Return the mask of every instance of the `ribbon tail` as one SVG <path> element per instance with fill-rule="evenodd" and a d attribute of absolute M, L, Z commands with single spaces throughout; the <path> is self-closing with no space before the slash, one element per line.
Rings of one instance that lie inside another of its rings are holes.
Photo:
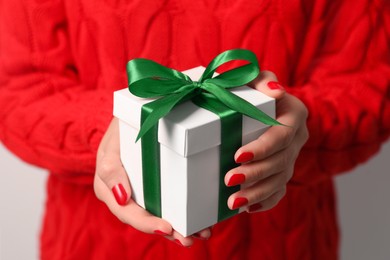
<path fill-rule="evenodd" d="M 259 121 L 267 125 L 272 125 L 270 126 L 279 125 L 284 125 L 279 122 L 266 114 L 250 103 L 243 99 L 233 94 L 227 90 L 218 86 L 214 85 L 215 86 L 206 85 L 205 89 L 212 94 L 219 100 L 228 107 L 240 113 Z"/>
<path fill-rule="evenodd" d="M 153 126 L 158 124 L 159 119 L 167 115 L 174 107 L 180 103 L 190 99 L 196 94 L 193 88 L 186 91 L 176 93 L 169 95 L 148 103 L 143 106 L 143 109 L 147 109 L 149 112 L 144 121 L 141 123 L 140 130 L 136 139 L 136 142 L 146 134 Z"/>

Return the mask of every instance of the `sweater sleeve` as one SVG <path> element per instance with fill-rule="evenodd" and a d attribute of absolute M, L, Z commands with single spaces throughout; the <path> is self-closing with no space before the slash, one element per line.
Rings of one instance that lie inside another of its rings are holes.
<path fill-rule="evenodd" d="M 297 68 L 296 86 L 288 88 L 289 92 L 302 100 L 308 108 L 309 112 L 308 125 L 310 137 L 297 162 L 297 170 L 292 183 L 307 183 L 319 181 L 323 179 L 348 170 L 365 161 L 379 150 L 381 144 L 388 138 L 390 131 L 390 7 L 389 1 L 376 1 L 360 0 L 358 1 L 342 1 L 324 14 L 311 23 L 307 36 L 308 40 L 303 47 L 300 63 L 301 67 Z"/>
<path fill-rule="evenodd" d="M 0 1 L 0 139 L 11 151 L 27 162 L 46 169 L 65 177 L 77 175 L 81 180 L 90 182 L 94 171 L 96 149 L 111 117 L 112 109 L 112 90 L 98 89 L 94 86 L 88 87 L 80 82 L 69 47 L 65 14 L 62 7 L 62 1 L 47 1 L 37 4 L 33 1 Z"/>

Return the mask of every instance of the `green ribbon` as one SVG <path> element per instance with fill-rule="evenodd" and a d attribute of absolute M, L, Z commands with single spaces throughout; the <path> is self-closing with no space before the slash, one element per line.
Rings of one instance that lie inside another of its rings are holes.
<path fill-rule="evenodd" d="M 248 116 L 268 125 L 279 125 L 281 124 L 245 100 L 231 93 L 228 89 L 244 85 L 255 79 L 259 73 L 258 61 L 254 53 L 248 50 L 240 49 L 234 49 L 223 52 L 213 59 L 207 67 L 198 81 L 193 81 L 186 75 L 176 70 L 165 67 L 153 61 L 145 59 L 133 59 L 127 63 L 127 72 L 130 92 L 136 96 L 144 98 L 158 98 L 142 106 L 141 125 L 136 141 L 141 138 L 144 194 L 145 206 L 148 211 L 157 216 L 161 217 L 160 158 L 160 148 L 158 142 L 158 121 L 167 114 L 177 105 L 185 101 L 191 100 L 196 104 L 217 114 L 221 119 L 220 178 L 219 221 L 237 213 L 228 209 L 226 201 L 229 195 L 236 191 L 238 187 L 226 187 L 223 180 L 225 173 L 235 166 L 234 159 L 234 153 L 241 145 L 241 136 L 242 114 Z M 248 62 L 248 64 L 229 70 L 213 78 L 214 73 L 221 65 L 234 60 L 240 60 Z"/>

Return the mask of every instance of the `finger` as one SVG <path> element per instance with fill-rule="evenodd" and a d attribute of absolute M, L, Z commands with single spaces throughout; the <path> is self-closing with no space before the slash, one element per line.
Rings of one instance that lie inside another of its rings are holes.
<path fill-rule="evenodd" d="M 98 150 L 96 166 L 96 173 L 112 192 L 112 193 L 116 200 L 119 205 L 126 205 L 127 202 L 131 195 L 131 190 L 129 181 L 126 173 L 120 160 L 119 127 L 118 120 L 117 118 L 113 118 L 102 140 Z"/>
<path fill-rule="evenodd" d="M 173 232 L 172 226 L 166 221 L 160 218 L 154 216 L 138 205 L 134 200 L 130 199 L 128 203 L 124 206 L 120 206 L 112 195 L 110 190 L 104 182 L 96 175 L 94 183 L 95 190 L 97 197 L 105 203 L 113 214 L 118 217 L 119 220 L 145 233 L 162 235 L 166 236 L 170 236 Z"/>
<path fill-rule="evenodd" d="M 248 85 L 254 88 L 268 96 L 276 99 L 280 99 L 284 96 L 286 91 L 285 90 L 283 86 L 279 83 L 278 84 L 278 80 L 276 76 L 273 72 L 264 70 L 260 72 L 258 77 L 250 83 Z"/>
<path fill-rule="evenodd" d="M 174 230 L 172 236 L 168 237 L 167 238 L 172 241 L 179 245 L 179 246 L 186 247 L 188 248 L 192 246 L 194 242 L 193 238 L 191 236 L 185 237 L 181 235 L 181 234 Z"/>
<path fill-rule="evenodd" d="M 285 126 L 272 126 L 263 134 L 257 139 L 249 143 L 238 149 L 235 155 L 235 159 L 237 163 L 245 163 L 256 160 L 261 160 L 287 147 L 293 141 L 297 131 L 305 122 L 307 114 L 305 107 L 300 105 L 298 100 L 287 94 L 286 97 L 279 101 L 281 105 L 277 120 Z M 289 106 L 283 104 L 287 102 Z"/>
<path fill-rule="evenodd" d="M 96 173 L 99 177 L 109 189 L 112 193 L 116 200 L 119 205 L 126 205 L 128 201 L 131 196 L 131 190 L 129 180 L 126 172 L 119 158 L 119 155 L 112 153 L 108 154 L 106 153 L 97 163 L 96 169 Z"/>
<path fill-rule="evenodd" d="M 211 234 L 211 230 L 210 228 L 206 228 L 196 233 L 191 236 L 187 237 L 182 236 L 181 234 L 174 230 L 172 235 L 171 236 L 167 236 L 165 237 L 171 241 L 172 241 L 181 246 L 186 247 L 190 247 L 192 246 L 194 242 L 193 238 L 196 238 L 202 240 L 206 240 L 210 238 Z"/>
<path fill-rule="evenodd" d="M 204 229 L 192 235 L 195 238 L 202 240 L 208 240 L 211 236 L 211 229 L 209 228 L 205 228 L 207 229 Z"/>
<path fill-rule="evenodd" d="M 293 127 L 279 126 L 273 126 L 257 139 L 249 143 L 238 149 L 235 155 L 235 161 L 238 163 L 246 163 L 259 160 L 262 160 L 286 148 L 293 141 L 296 131 Z"/>
<path fill-rule="evenodd" d="M 282 189 L 286 184 L 292 175 L 293 169 L 288 170 L 272 176 L 264 180 L 254 184 L 239 191 L 231 195 L 228 200 L 228 206 L 233 210 L 245 206 L 260 202 L 272 196 L 276 192 Z"/>
<path fill-rule="evenodd" d="M 263 160 L 255 161 L 250 162 L 252 163 L 243 164 L 239 166 L 228 171 L 224 179 L 226 186 L 234 186 L 244 184 L 249 184 L 263 180 L 273 175 L 281 172 L 287 169 L 295 160 L 298 154 L 298 150 L 295 145 L 291 145 L 286 148 L 270 156 Z"/>
<path fill-rule="evenodd" d="M 98 151 L 97 154 L 98 159 L 103 156 L 106 153 L 112 152 L 119 153 L 120 149 L 120 147 L 119 142 L 120 144 L 119 135 L 119 122 L 118 118 L 114 117 L 113 117 L 99 145 Z"/>
<path fill-rule="evenodd" d="M 271 196 L 265 200 L 262 201 L 251 205 L 247 208 L 247 212 L 250 213 L 252 213 L 264 211 L 271 209 L 277 205 L 281 199 L 285 196 L 286 192 L 286 188 L 283 188 L 283 189 L 275 193 Z"/>

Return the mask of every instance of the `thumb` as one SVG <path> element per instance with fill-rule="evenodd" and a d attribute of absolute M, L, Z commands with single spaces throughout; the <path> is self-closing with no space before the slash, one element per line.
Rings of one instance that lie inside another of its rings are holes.
<path fill-rule="evenodd" d="M 120 159 L 119 136 L 119 131 L 118 120 L 114 118 L 108 128 L 104 136 L 98 149 L 96 165 L 96 177 L 101 179 L 106 186 L 111 190 L 116 200 L 119 205 L 126 205 L 131 195 L 131 191 L 130 184 L 127 174 L 122 164 Z"/>
<path fill-rule="evenodd" d="M 98 176 L 106 185 L 111 191 L 116 200 L 119 205 L 126 205 L 131 195 L 131 190 L 129 180 L 120 160 L 119 157 L 114 154 L 108 154 L 102 158 L 99 164 L 96 172 Z"/>
<path fill-rule="evenodd" d="M 259 91 L 268 96 L 276 99 L 280 99 L 283 98 L 286 92 L 284 88 L 278 81 L 276 76 L 273 72 L 264 70 L 260 72 L 259 76 L 254 80 L 248 84 L 251 87 Z"/>

